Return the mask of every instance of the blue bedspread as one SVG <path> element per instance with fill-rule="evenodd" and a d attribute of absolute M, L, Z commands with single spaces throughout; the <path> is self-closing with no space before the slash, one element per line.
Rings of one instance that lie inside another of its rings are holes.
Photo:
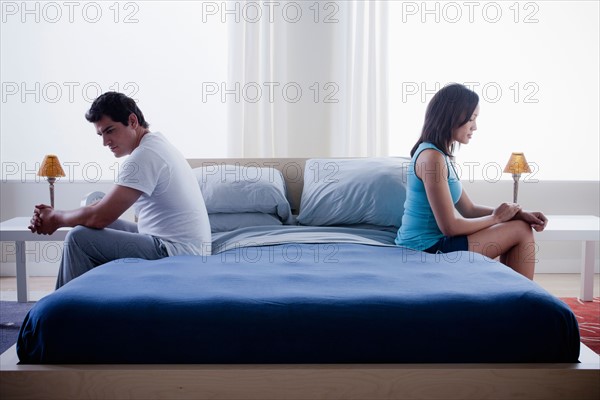
<path fill-rule="evenodd" d="M 120 260 L 100 266 L 39 301 L 28 314 L 22 326 L 17 345 L 18 356 L 23 363 L 334 363 L 576 362 L 579 354 L 579 333 L 576 319 L 567 306 L 537 285 L 499 263 L 473 253 L 460 252 L 443 255 L 431 255 L 402 248 L 351 243 L 289 243 L 258 247 L 228 246 L 229 250 L 207 257 L 180 256 L 151 261 L 132 259 Z"/>

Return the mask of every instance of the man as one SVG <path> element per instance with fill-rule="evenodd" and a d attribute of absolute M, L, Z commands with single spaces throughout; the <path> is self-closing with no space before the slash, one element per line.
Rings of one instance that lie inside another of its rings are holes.
<path fill-rule="evenodd" d="M 116 184 L 101 200 L 91 205 L 68 211 L 56 210 L 45 204 L 36 205 L 29 229 L 40 234 L 50 234 L 62 227 L 74 227 L 66 237 L 56 288 L 97 266 L 121 258 L 159 259 L 164 257 L 178 255 L 210 255 L 211 233 L 205 204 L 196 179 L 189 165 L 179 151 L 169 143 L 163 135 L 157 132 L 150 132 L 149 125 L 134 100 L 120 93 L 108 92 L 94 100 L 85 118 L 94 125 L 97 133 L 117 158 L 129 156 L 121 167 Z M 133 205 L 138 216 L 138 224 L 117 219 Z"/>

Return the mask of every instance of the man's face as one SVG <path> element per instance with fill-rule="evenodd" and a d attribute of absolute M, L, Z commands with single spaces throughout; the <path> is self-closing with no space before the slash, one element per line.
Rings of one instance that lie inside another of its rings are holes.
<path fill-rule="evenodd" d="M 120 122 L 113 121 L 110 117 L 103 115 L 101 119 L 94 124 L 98 135 L 102 137 L 104 146 L 108 146 L 109 148 L 117 158 L 131 154 L 135 147 L 136 141 L 136 132 L 134 128 L 135 121 L 131 121 L 131 116 L 129 125 L 127 126 Z"/>

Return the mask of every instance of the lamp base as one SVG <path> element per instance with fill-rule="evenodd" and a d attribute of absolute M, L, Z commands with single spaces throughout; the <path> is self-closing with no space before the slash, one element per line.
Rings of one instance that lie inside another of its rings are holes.
<path fill-rule="evenodd" d="M 50 204 L 53 209 L 54 207 L 54 184 L 56 180 L 56 178 L 52 177 L 48 177 L 47 179 L 49 183 L 50 197 Z"/>
<path fill-rule="evenodd" d="M 513 203 L 517 203 L 518 193 L 518 189 L 519 181 L 521 174 L 512 174 L 514 182 L 513 187 Z"/>

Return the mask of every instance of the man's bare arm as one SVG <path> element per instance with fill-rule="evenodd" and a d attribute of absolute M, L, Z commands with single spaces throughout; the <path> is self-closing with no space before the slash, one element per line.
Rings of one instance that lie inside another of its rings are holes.
<path fill-rule="evenodd" d="M 37 205 L 29 229 L 40 234 L 50 234 L 62 227 L 72 227 L 80 225 L 92 228 L 101 229 L 109 225 L 120 217 L 126 210 L 132 206 L 141 195 L 141 191 L 127 187 L 115 185 L 111 191 L 103 198 L 99 202 L 73 210 L 66 211 L 60 210 L 55 210 L 45 204 Z"/>

